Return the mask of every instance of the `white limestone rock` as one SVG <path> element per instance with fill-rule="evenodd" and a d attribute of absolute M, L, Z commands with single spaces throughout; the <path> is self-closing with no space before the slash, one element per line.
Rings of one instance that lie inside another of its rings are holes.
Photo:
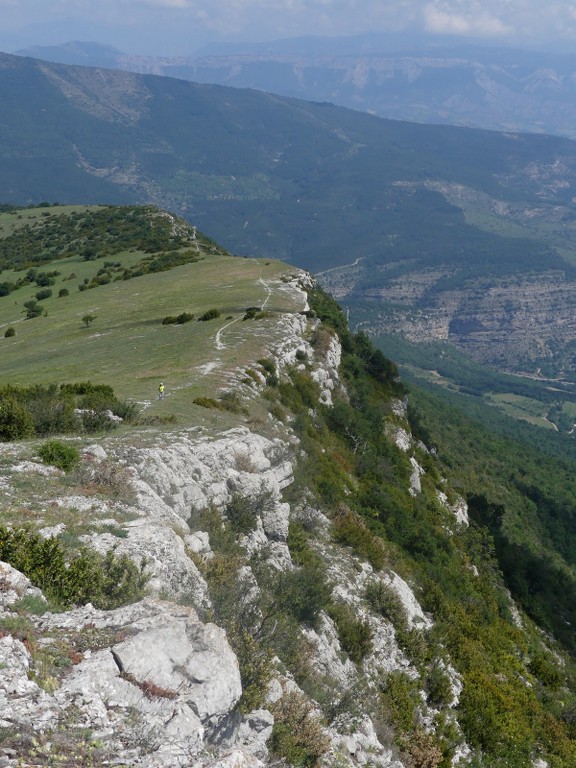
<path fill-rule="evenodd" d="M 411 630 L 416 628 L 425 630 L 430 629 L 433 625 L 432 621 L 425 615 L 414 593 L 408 584 L 395 572 L 391 572 L 391 576 L 383 575 L 382 580 L 389 585 L 399 597 L 405 610 L 408 623 Z"/>
<path fill-rule="evenodd" d="M 395 445 L 401 450 L 406 453 L 412 448 L 413 440 L 411 435 L 404 428 L 396 426 L 389 426 L 386 430 L 387 435 L 391 438 Z"/>
<path fill-rule="evenodd" d="M 466 527 L 469 527 L 468 507 L 467 503 L 462 497 L 458 497 L 454 503 L 450 503 L 447 496 L 444 492 L 439 490 L 437 493 L 438 499 L 443 506 L 454 514 L 457 523 Z"/>
<path fill-rule="evenodd" d="M 146 728 L 148 742 L 155 733 L 162 735 L 153 756 L 139 754 L 139 761 L 121 761 L 157 767 L 175 765 L 184 757 L 188 760 L 201 755 L 207 745 L 207 740 L 234 708 L 242 692 L 238 664 L 222 629 L 212 624 L 203 624 L 193 609 L 150 598 L 139 603 L 112 611 L 97 611 L 91 605 L 63 614 L 47 614 L 39 619 L 40 629 L 96 632 L 107 628 L 124 637 L 109 647 L 84 654 L 84 659 L 73 667 L 53 696 L 54 705 L 61 711 L 73 705 L 83 726 L 124 741 L 122 749 L 116 748 L 120 756 L 130 740 L 130 732 L 140 730 L 133 725 L 139 719 L 141 729 Z"/>
<path fill-rule="evenodd" d="M 272 730 L 274 723 L 274 718 L 268 710 L 260 709 L 252 712 L 244 716 L 234 735 L 234 742 L 233 746 L 248 751 L 257 758 L 262 760 L 266 760 L 268 756 L 267 742 L 272 734 Z"/>
<path fill-rule="evenodd" d="M 187 554 L 184 540 L 170 527 L 145 519 L 139 519 L 125 524 L 124 529 L 128 533 L 127 538 L 119 538 L 110 533 L 96 533 L 82 537 L 84 543 L 103 554 L 113 549 L 116 555 L 127 555 L 138 565 L 145 563 L 145 572 L 150 578 L 147 584 L 147 591 L 154 595 L 166 594 L 176 599 L 182 598 L 198 606 L 207 605 L 207 585 L 196 566 Z"/>
<path fill-rule="evenodd" d="M 416 496 L 422 492 L 421 480 L 421 476 L 426 473 L 414 457 L 410 457 L 410 463 L 412 467 L 412 472 L 410 478 L 410 483 L 409 492 L 412 496 Z"/>
<path fill-rule="evenodd" d="M 328 768 L 334 764 L 352 766 L 370 766 L 370 768 L 403 768 L 402 763 L 394 757 L 393 750 L 388 746 L 382 745 L 377 736 L 372 722 L 368 716 L 353 717 L 347 714 L 339 717 L 334 724 L 330 754 L 324 758 L 322 764 Z"/>
<path fill-rule="evenodd" d="M 12 728 L 19 725 L 33 725 L 36 730 L 41 731 L 54 727 L 58 719 L 59 709 L 48 694 L 33 680 L 28 675 L 31 665 L 31 657 L 26 647 L 21 641 L 10 635 L 0 636 L 0 727 Z"/>
<path fill-rule="evenodd" d="M 36 597 L 44 600 L 41 590 L 33 586 L 27 577 L 7 563 L 0 561 L 0 612 L 5 610 L 24 597 Z"/>
<path fill-rule="evenodd" d="M 207 555 L 211 553 L 211 550 L 208 532 L 198 531 L 184 536 L 184 542 L 186 547 L 192 552 L 198 554 Z"/>

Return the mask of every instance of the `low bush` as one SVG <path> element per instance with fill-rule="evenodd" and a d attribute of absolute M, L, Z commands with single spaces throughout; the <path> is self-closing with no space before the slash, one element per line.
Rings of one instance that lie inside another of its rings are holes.
<path fill-rule="evenodd" d="M 199 315 L 198 321 L 208 321 L 220 317 L 221 313 L 217 308 L 213 308 L 203 313 L 200 317 Z"/>
<path fill-rule="evenodd" d="M 248 496 L 237 493 L 233 494 L 224 511 L 227 520 L 234 531 L 240 534 L 246 534 L 253 530 L 256 526 L 258 518 L 273 506 L 273 502 L 272 493 L 262 484 L 260 490 L 255 494 Z"/>
<path fill-rule="evenodd" d="M 14 337 L 16 334 L 15 329 L 12 327 L 8 327 L 4 333 L 4 337 L 7 338 Z"/>
<path fill-rule="evenodd" d="M 426 675 L 425 686 L 428 701 L 432 706 L 437 707 L 447 706 L 451 704 L 454 698 L 449 676 L 442 668 L 439 664 L 433 664 Z"/>
<path fill-rule="evenodd" d="M 35 297 L 37 301 L 41 301 L 45 299 L 50 298 L 52 295 L 52 290 L 48 288 L 46 288 L 36 292 Z"/>
<path fill-rule="evenodd" d="M 254 319 L 263 312 L 261 307 L 252 306 L 247 308 L 246 308 L 244 317 L 243 318 L 244 321 Z"/>
<path fill-rule="evenodd" d="M 30 437 L 34 434 L 34 424 L 30 413 L 26 407 L 13 397 L 7 396 L 3 396 L 0 402 L 0 441 L 5 442 L 22 439 Z"/>
<path fill-rule="evenodd" d="M 271 705 L 270 709 L 274 717 L 274 724 L 269 745 L 272 755 L 277 758 L 285 760 L 288 765 L 306 768 L 313 768 L 319 764 L 322 757 L 328 750 L 330 742 L 325 734 L 320 720 L 312 705 L 299 691 L 283 692 L 282 697 Z"/>
<path fill-rule="evenodd" d="M 132 483 L 132 476 L 129 469 L 115 461 L 107 460 L 97 461 L 83 461 L 75 467 L 69 477 L 71 483 L 101 491 L 113 497 L 127 501 L 132 499 L 134 495 L 134 489 Z"/>
<path fill-rule="evenodd" d="M 116 556 L 112 550 L 103 556 L 96 552 L 84 549 L 67 561 L 63 547 L 55 537 L 46 539 L 27 528 L 10 529 L 0 525 L 0 559 L 8 563 L 26 575 L 32 583 L 43 591 L 47 598 L 63 609 L 92 602 L 96 607 L 107 610 L 139 600 L 143 597 L 148 578 L 144 573 L 144 561 L 139 568 L 126 556 Z"/>
<path fill-rule="evenodd" d="M 421 702 L 417 681 L 412 679 L 405 673 L 401 671 L 394 671 L 387 675 L 383 683 L 380 696 L 381 715 L 394 726 L 397 735 L 413 733 L 416 727 L 418 709 Z"/>
<path fill-rule="evenodd" d="M 242 413 L 247 414 L 248 410 L 242 402 L 240 395 L 232 390 L 228 390 L 221 395 L 219 399 L 221 404 L 224 409 L 233 413 Z"/>
<path fill-rule="evenodd" d="M 371 533 L 360 517 L 348 509 L 334 519 L 332 532 L 335 541 L 346 546 L 350 546 L 358 555 L 368 560 L 374 568 L 379 569 L 383 567 L 386 561 L 386 550 L 382 540 Z"/>
<path fill-rule="evenodd" d="M 66 288 L 61 288 L 58 293 L 58 297 L 60 298 L 65 297 L 69 295 L 69 290 Z"/>
<path fill-rule="evenodd" d="M 80 462 L 80 455 L 77 447 L 60 442 L 56 440 L 51 440 L 43 444 L 39 450 L 39 455 L 43 462 L 56 467 L 64 471 L 68 471 Z"/>
<path fill-rule="evenodd" d="M 361 663 L 365 656 L 369 654 L 372 648 L 372 632 L 369 622 L 357 618 L 352 609 L 348 605 L 340 604 L 329 607 L 328 612 L 335 624 L 337 629 L 339 638 L 342 648 L 353 662 L 357 664 Z"/>
<path fill-rule="evenodd" d="M 183 324 L 192 321 L 195 317 L 193 313 L 183 312 L 176 316 L 167 316 L 163 318 L 162 323 L 163 325 L 174 324 Z"/>
<path fill-rule="evenodd" d="M 34 299 L 32 299 L 23 303 L 26 310 L 26 318 L 31 319 L 39 316 L 42 314 L 43 310 L 42 306 Z"/>
<path fill-rule="evenodd" d="M 323 565 L 313 563 L 305 565 L 293 570 L 279 573 L 271 586 L 271 590 L 275 597 L 277 610 L 291 616 L 300 622 L 312 627 L 316 626 L 320 612 L 327 607 L 330 601 L 331 591 L 326 579 L 325 569 Z"/>
<path fill-rule="evenodd" d="M 396 627 L 400 628 L 407 629 L 408 623 L 406 611 L 400 598 L 396 592 L 391 586 L 380 581 L 375 581 L 368 585 L 366 592 L 366 598 L 371 608 L 388 620 Z"/>
<path fill-rule="evenodd" d="M 201 396 L 194 399 L 193 403 L 202 407 L 220 410 L 223 410 L 224 406 L 216 399 L 204 396 Z"/>
<path fill-rule="evenodd" d="M 106 412 L 102 411 L 88 409 L 80 412 L 80 419 L 82 426 L 82 430 L 87 433 L 92 434 L 103 432 L 108 432 L 118 427 L 118 422 L 110 418 Z"/>

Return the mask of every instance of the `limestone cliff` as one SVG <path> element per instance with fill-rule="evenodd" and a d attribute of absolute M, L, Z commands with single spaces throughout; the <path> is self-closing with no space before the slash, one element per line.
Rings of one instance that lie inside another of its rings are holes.
<path fill-rule="evenodd" d="M 0 476 L 5 503 L 46 536 L 77 536 L 80 542 L 100 552 L 113 551 L 145 566 L 148 593 L 144 600 L 108 611 L 85 605 L 66 612 L 30 613 L 43 599 L 27 578 L 7 564 L 0 564 L 0 766 L 71 765 L 115 765 L 152 767 L 243 768 L 282 764 L 393 768 L 440 765 L 441 753 L 433 741 L 440 719 L 451 726 L 450 764 L 466 764 L 471 753 L 455 714 L 463 684 L 447 652 L 424 663 L 443 676 L 447 689 L 442 697 L 423 690 L 416 656 L 406 645 L 432 630 L 435 619 L 420 606 L 418 585 L 395 570 L 392 556 L 381 562 L 334 536 L 334 528 L 353 517 L 343 502 L 319 505 L 311 487 L 302 481 L 302 468 L 308 462 L 293 419 L 278 407 L 261 423 L 247 423 L 240 413 L 237 425 L 221 431 L 206 426 L 167 431 L 151 428 L 82 443 L 83 485 L 38 462 L 36 443 L 3 444 Z M 268 346 L 280 382 L 300 371 L 316 383 L 317 400 L 309 412 L 349 397 L 339 372 L 341 349 L 337 336 L 311 313 L 278 316 L 276 321 L 284 330 L 283 339 Z M 405 487 L 414 498 L 421 496 L 423 481 L 433 488 L 442 528 L 450 538 L 467 526 L 466 504 L 424 466 L 431 454 L 411 436 L 404 400 L 395 398 L 380 429 L 407 468 Z M 293 593 L 284 598 L 281 586 L 312 563 L 325 572 L 329 598 L 311 620 L 302 620 L 295 638 L 301 651 L 281 648 L 294 624 L 277 633 L 282 614 L 271 601 L 296 600 Z M 393 718 L 382 718 L 382 687 L 398 673 L 416 685 L 417 738 L 403 745 L 395 738 Z M 292 729 L 303 733 L 307 751 L 283 755 L 281 742 Z M 345 642 L 344 619 L 366 640 L 360 651 Z M 292 524 L 307 532 L 307 544 L 294 545 Z M 250 386 L 251 398 L 262 398 L 265 377 Z M 224 584 L 240 590 L 228 596 L 215 587 Z M 351 439 L 351 452 L 363 451 L 360 438 Z M 354 518 L 358 530 L 369 540 L 368 528 Z M 302 283 L 292 282 L 285 290 L 302 291 Z M 20 503 L 23 482 L 26 486 L 27 505 Z M 112 489 L 105 477 L 123 480 Z"/>

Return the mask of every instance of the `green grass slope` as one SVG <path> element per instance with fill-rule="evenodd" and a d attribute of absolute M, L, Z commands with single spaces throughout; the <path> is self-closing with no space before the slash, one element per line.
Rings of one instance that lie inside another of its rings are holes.
<path fill-rule="evenodd" d="M 27 262 L 19 271 L 3 268 L 0 281 L 14 284 L 33 268 L 37 275 L 55 273 L 51 296 L 40 301 L 41 314 L 28 320 L 25 305 L 42 289 L 34 281 L 0 297 L 0 342 L 4 383 L 22 386 L 84 380 L 111 385 L 119 397 L 143 401 L 154 400 L 160 379 L 166 384 L 166 398 L 163 403 L 154 403 L 154 409 L 176 415 L 186 424 L 193 398 L 209 395 L 238 379 L 244 361 L 257 359 L 277 332 L 274 316 L 278 312 L 302 310 L 284 289 L 290 268 L 278 262 L 231 256 L 197 232 L 197 239 L 188 242 L 182 252 L 193 252 L 194 260 L 167 270 L 124 279 L 124 271 L 147 260 L 151 264 L 162 252 L 147 254 L 129 242 L 112 256 L 98 255 L 98 245 L 94 246 L 96 258 L 86 260 L 79 252 L 37 265 Z M 5 213 L 0 218 L 4 239 L 0 241 L 0 253 L 8 235 L 24 231 L 25 224 L 46 226 L 46 212 L 63 226 L 79 209 L 92 221 L 101 209 L 58 206 Z M 107 263 L 121 265 L 110 270 L 111 281 L 82 291 Z M 162 325 L 163 318 L 191 312 L 196 318 L 184 324 Z M 265 307 L 268 317 L 243 321 L 248 306 Z M 211 309 L 219 309 L 220 317 L 199 323 L 198 318 Z M 159 213 L 154 209 L 145 209 L 151 221 Z M 4 338 L 6 329 L 14 328 L 15 336 Z M 82 319 L 88 315 L 94 318 L 88 325 Z M 191 237 L 192 228 L 182 223 Z M 59 295 L 64 288 L 69 295 Z"/>

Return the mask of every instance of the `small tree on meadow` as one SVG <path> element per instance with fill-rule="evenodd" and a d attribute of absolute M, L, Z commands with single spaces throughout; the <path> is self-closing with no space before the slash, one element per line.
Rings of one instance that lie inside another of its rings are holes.
<path fill-rule="evenodd" d="M 96 317 L 90 314 L 87 314 L 82 317 L 82 322 L 84 323 L 85 327 L 89 327 L 91 324 L 96 318 Z"/>

